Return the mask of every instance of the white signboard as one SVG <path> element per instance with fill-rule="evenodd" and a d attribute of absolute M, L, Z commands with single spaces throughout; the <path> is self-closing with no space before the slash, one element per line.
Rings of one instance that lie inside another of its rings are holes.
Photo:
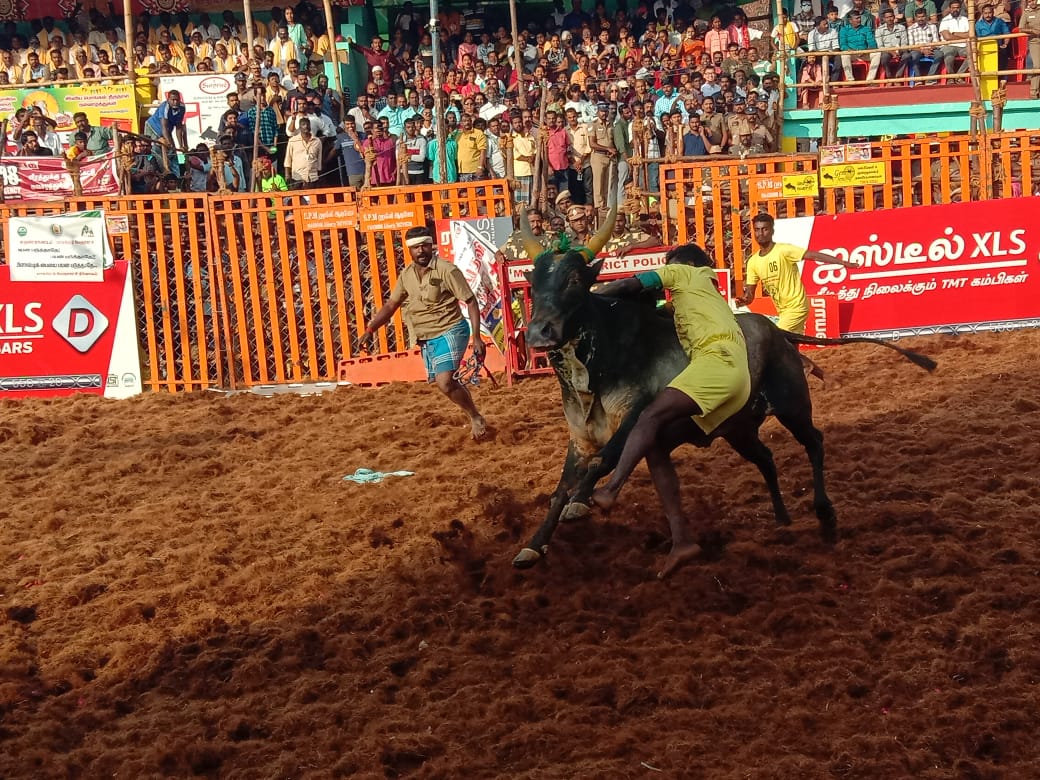
<path fill-rule="evenodd" d="M 96 210 L 41 217 L 11 217 L 9 221 L 8 250 L 11 282 L 76 282 L 80 281 L 103 282 L 106 263 L 111 265 L 111 251 L 109 247 L 103 211 Z"/>
<path fill-rule="evenodd" d="M 179 90 L 186 109 L 185 122 L 188 145 L 192 148 L 201 142 L 211 145 L 217 140 L 221 116 L 228 108 L 226 97 L 228 93 L 236 90 L 232 74 L 203 73 L 173 75 L 161 77 L 159 81 L 159 96 L 163 101 L 170 90 Z"/>

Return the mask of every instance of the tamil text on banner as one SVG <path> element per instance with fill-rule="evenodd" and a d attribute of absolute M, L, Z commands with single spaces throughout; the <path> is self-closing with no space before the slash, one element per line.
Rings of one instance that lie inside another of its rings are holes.
<path fill-rule="evenodd" d="M 896 335 L 951 330 L 997 329 L 1040 325 L 1040 227 L 1022 216 L 1040 212 L 1040 197 L 959 204 L 777 220 L 775 239 L 861 264 L 855 271 L 840 266 L 805 263 L 803 279 L 809 296 L 827 296 L 837 299 L 840 334 Z"/>
<path fill-rule="evenodd" d="M 0 115 L 11 116 L 20 108 L 40 107 L 44 114 L 57 122 L 57 131 L 62 134 L 75 132 L 73 117 L 77 112 L 83 111 L 93 126 L 116 126 L 122 130 L 137 131 L 137 111 L 133 85 L 112 85 L 86 84 L 71 87 L 52 86 L 44 88 L 27 88 L 0 92 Z"/>
<path fill-rule="evenodd" d="M 496 261 L 497 248 L 507 241 L 512 231 L 512 219 L 506 218 L 480 218 L 439 221 L 437 225 L 438 242 L 442 247 L 440 256 L 455 263 L 462 271 L 475 295 L 480 309 L 482 330 L 489 334 L 501 350 L 504 344 L 502 329 L 502 302 L 503 298 Z M 445 230 L 450 238 L 444 247 L 443 242 Z"/>
<path fill-rule="evenodd" d="M 200 143 L 211 145 L 218 137 L 218 131 L 222 115 L 228 108 L 226 97 L 229 92 L 236 91 L 232 74 L 203 73 L 205 74 L 185 74 L 165 76 L 159 79 L 159 98 L 163 101 L 170 90 L 179 90 L 186 109 L 185 124 L 188 146 L 193 148 Z"/>
<path fill-rule="evenodd" d="M 71 174 L 67 168 L 64 157 L 4 157 L 0 163 L 0 173 L 3 177 L 4 201 L 42 201 L 67 200 L 74 197 L 74 188 Z M 119 196 L 120 188 L 114 155 L 101 155 L 81 162 L 79 171 L 83 197 L 102 197 Z"/>
<path fill-rule="evenodd" d="M 74 282 L 11 282 L 9 265 L 0 267 L 0 398 L 9 397 L 66 395 L 82 392 L 116 398 L 124 398 L 141 392 L 141 378 L 128 262 L 119 262 L 106 270 L 102 283 Z"/>
<path fill-rule="evenodd" d="M 8 224 L 7 248 L 10 279 L 14 282 L 104 282 L 104 267 L 111 264 L 111 254 L 103 212 L 94 210 L 41 217 L 10 217 Z"/>

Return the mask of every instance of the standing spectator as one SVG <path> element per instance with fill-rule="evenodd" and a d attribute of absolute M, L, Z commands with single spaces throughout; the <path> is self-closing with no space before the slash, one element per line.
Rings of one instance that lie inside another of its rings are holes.
<path fill-rule="evenodd" d="M 164 167 L 176 176 L 180 172 L 177 150 L 187 150 L 187 139 L 185 123 L 186 110 L 181 100 L 181 93 L 177 90 L 170 90 L 167 94 L 167 99 L 160 104 L 145 123 L 144 134 L 155 141 L 161 155 L 166 162 Z"/>
<path fill-rule="evenodd" d="M 535 140 L 525 128 L 522 115 L 514 114 L 511 118 L 511 125 L 513 140 L 513 149 L 514 161 L 513 172 L 518 184 L 516 195 L 517 203 L 530 203 L 533 177 L 533 165 L 535 158 Z"/>
<path fill-rule="evenodd" d="M 394 186 L 397 182 L 397 173 L 396 140 L 387 133 L 382 123 L 377 121 L 372 128 L 372 134 L 362 142 L 362 147 L 366 156 L 376 155 L 372 163 L 369 182 L 370 186 Z"/>
<path fill-rule="evenodd" d="M 404 121 L 404 148 L 407 155 L 407 176 L 409 185 L 419 185 L 428 183 L 428 178 L 426 174 L 427 152 L 427 139 L 418 133 L 417 121 L 414 117 L 410 117 Z"/>
<path fill-rule="evenodd" d="M 631 178 L 631 169 L 628 161 L 633 155 L 633 151 L 630 136 L 630 125 L 632 117 L 632 109 L 629 103 L 620 103 L 618 109 L 618 115 L 613 125 L 612 129 L 614 144 L 618 154 L 616 185 L 614 192 L 614 199 L 612 204 L 620 204 L 624 199 L 625 186 Z"/>
<path fill-rule="evenodd" d="M 290 137 L 286 147 L 285 162 L 285 167 L 292 185 L 296 188 L 310 188 L 318 181 L 320 164 L 322 159 L 322 142 L 312 134 L 310 121 L 306 116 L 298 120 L 299 132 Z"/>
<path fill-rule="evenodd" d="M 993 4 L 987 4 L 981 6 L 981 18 L 976 21 L 975 26 L 976 37 L 980 39 L 1010 34 L 1010 29 L 1005 21 L 995 15 Z M 1008 47 L 1009 39 L 1005 38 L 997 42 L 998 50 L 998 70 L 1006 70 L 1008 63 Z M 1001 76 L 999 81 L 1007 81 L 1006 77 Z M 1037 67 L 1035 61 L 1033 67 Z"/>
<path fill-rule="evenodd" d="M 948 13 L 943 18 L 939 26 L 939 35 L 944 44 L 936 50 L 935 60 L 928 75 L 937 75 L 940 66 L 944 65 L 946 74 L 953 74 L 957 57 L 963 58 L 960 68 L 955 71 L 959 74 L 963 73 L 968 69 L 967 50 L 967 40 L 969 36 L 969 21 L 966 17 L 961 15 L 961 5 L 960 0 L 950 0 L 948 7 Z"/>
<path fill-rule="evenodd" d="M 335 149 L 339 150 L 342 160 L 347 186 L 358 188 L 362 187 L 364 183 L 365 165 L 361 152 L 362 143 L 354 123 L 348 120 L 344 123 L 342 132 L 337 135 Z"/>
<path fill-rule="evenodd" d="M 591 157 L 592 149 L 589 138 L 588 127 L 579 123 L 577 112 L 573 109 L 566 109 L 568 152 L 570 161 L 569 184 L 567 188 L 572 193 L 575 203 L 584 204 L 591 204 L 593 200 L 593 172 L 591 166 Z"/>
<path fill-rule="evenodd" d="M 79 131 L 87 135 L 86 148 L 87 152 L 92 155 L 110 152 L 115 135 L 111 127 L 92 127 L 89 120 L 84 112 L 78 112 L 73 115 L 73 121 Z"/>
<path fill-rule="evenodd" d="M 486 135 L 481 131 L 474 128 L 473 117 L 467 114 L 463 114 L 460 120 L 460 130 L 456 139 L 459 177 L 459 182 L 468 182 L 481 180 L 484 176 L 487 166 L 487 153 L 488 147 Z"/>
<path fill-rule="evenodd" d="M 840 50 L 845 51 L 874 50 L 878 47 L 873 32 L 861 24 L 862 14 L 854 8 L 847 17 L 847 23 L 842 26 L 839 32 Z M 869 55 L 867 82 L 875 81 L 880 61 L 880 52 L 875 51 Z M 854 77 L 852 65 L 853 55 L 842 55 L 841 59 L 844 76 L 846 81 L 853 81 Z M 864 59 L 867 55 L 859 54 L 855 56 L 857 61 Z"/>
<path fill-rule="evenodd" d="M 569 180 L 570 163 L 569 148 L 569 139 L 563 116 L 553 111 L 546 111 L 546 129 L 542 131 L 545 139 L 550 175 L 550 181 L 558 188 L 567 189 Z"/>
<path fill-rule="evenodd" d="M 899 51 L 893 52 L 880 52 L 880 67 L 883 73 L 887 72 L 889 62 L 894 59 L 898 60 L 898 67 L 894 75 L 896 78 L 903 77 L 912 61 L 911 53 L 905 48 L 908 44 L 908 33 L 906 27 L 895 23 L 895 12 L 890 8 L 884 8 L 881 13 L 881 23 L 876 32 L 876 38 L 878 45 L 882 48 L 895 48 Z"/>
<path fill-rule="evenodd" d="M 597 108 L 597 119 L 590 125 L 589 142 L 592 152 L 591 160 L 593 183 L 593 203 L 602 218 L 606 213 L 610 203 L 610 183 L 616 177 L 617 151 L 614 143 L 612 123 L 609 121 L 610 107 L 608 103 L 600 103 Z"/>
<path fill-rule="evenodd" d="M 1033 69 L 1040 69 L 1040 0 L 1026 0 L 1025 10 L 1020 19 L 1019 26 L 1020 32 L 1028 33 L 1028 50 Z M 1029 80 L 1030 86 L 1030 98 L 1035 99 L 1040 99 L 1040 72 L 1030 76 Z"/>

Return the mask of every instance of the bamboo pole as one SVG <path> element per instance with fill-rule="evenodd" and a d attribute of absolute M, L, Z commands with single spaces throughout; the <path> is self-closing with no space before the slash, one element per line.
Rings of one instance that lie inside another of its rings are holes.
<path fill-rule="evenodd" d="M 334 17 L 331 2 L 331 0 L 323 0 L 324 13 L 326 25 L 326 33 L 332 57 L 333 67 L 333 85 L 335 90 L 338 94 L 342 105 L 343 98 L 343 94 L 338 53 L 335 47 L 335 40 Z M 345 114 L 345 106 L 340 113 Z"/>
<path fill-rule="evenodd" d="M 433 85 L 435 106 L 434 110 L 435 132 L 437 177 L 442 184 L 447 183 L 446 148 L 446 126 L 444 120 L 444 97 L 441 85 L 441 73 L 438 8 L 438 0 L 430 0 L 430 20 L 429 25 L 432 43 Z"/>
<path fill-rule="evenodd" d="M 257 174 L 259 159 L 259 141 L 261 114 L 264 109 L 263 103 L 265 100 L 265 89 L 262 85 L 254 87 L 255 101 L 254 107 L 256 112 L 254 122 L 252 163 L 250 172 L 251 180 L 248 189 L 251 191 L 257 191 L 259 182 Z"/>
<path fill-rule="evenodd" d="M 124 46 L 127 62 L 131 61 L 133 49 L 134 32 L 131 3 L 130 0 L 124 0 L 123 15 L 123 21 L 125 32 L 125 39 Z M 113 61 L 114 59 L 114 51 L 113 53 Z"/>
<path fill-rule="evenodd" d="M 517 100 L 519 107 L 523 109 L 527 107 L 527 102 L 524 88 L 523 75 L 523 63 L 522 52 L 520 51 L 517 14 L 516 4 L 516 0 L 509 0 L 509 8 L 511 24 L 511 33 L 513 42 L 514 58 L 513 66 L 516 72 L 518 93 Z"/>
<path fill-rule="evenodd" d="M 784 115 L 787 92 L 786 75 L 788 60 L 788 55 L 786 39 L 786 28 L 781 26 L 779 38 L 779 47 L 780 55 L 778 63 L 778 84 L 780 92 L 777 107 L 777 112 L 773 119 L 773 127 L 778 149 L 782 148 Z M 783 0 L 776 0 L 775 4 L 777 25 L 782 25 Z"/>
<path fill-rule="evenodd" d="M 536 148 L 532 184 L 531 202 L 537 203 L 544 217 L 547 211 L 546 195 L 548 174 L 547 155 L 547 139 L 545 123 L 548 90 L 544 79 L 540 88 L 540 97 L 538 131 L 538 143 Z"/>
<path fill-rule="evenodd" d="M 247 62 L 253 58 L 254 34 L 254 29 L 255 25 L 252 13 L 251 4 L 251 0 L 243 0 L 243 5 L 244 23 L 246 30 Z"/>

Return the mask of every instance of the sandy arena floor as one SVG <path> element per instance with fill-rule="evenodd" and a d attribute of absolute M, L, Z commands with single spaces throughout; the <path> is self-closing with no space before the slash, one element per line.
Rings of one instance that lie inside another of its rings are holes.
<path fill-rule="evenodd" d="M 84 397 L 50 402 L 0 402 L 0 556 L 0 777 L 443 778 L 1040 778 L 1036 732 L 1040 709 L 1040 525 L 1040 331 L 909 341 L 941 363 L 932 376 L 880 348 L 853 346 L 816 353 L 830 380 L 813 385 L 817 422 L 826 435 L 830 489 L 843 538 L 832 550 L 818 540 L 805 453 L 773 420 L 764 428 L 796 524 L 777 531 L 760 476 L 723 444 L 679 453 L 686 501 L 698 524 L 714 523 L 726 546 L 662 584 L 652 576 L 667 546 L 664 519 L 644 468 L 637 471 L 613 515 L 561 526 L 547 560 L 532 572 L 513 571 L 509 561 L 541 521 L 565 451 L 566 433 L 554 380 L 476 391 L 498 438 L 478 446 L 446 400 L 424 385 L 342 390 L 320 397 L 147 396 L 123 403 Z M 359 467 L 414 470 L 417 476 L 362 487 L 340 479 Z"/>

